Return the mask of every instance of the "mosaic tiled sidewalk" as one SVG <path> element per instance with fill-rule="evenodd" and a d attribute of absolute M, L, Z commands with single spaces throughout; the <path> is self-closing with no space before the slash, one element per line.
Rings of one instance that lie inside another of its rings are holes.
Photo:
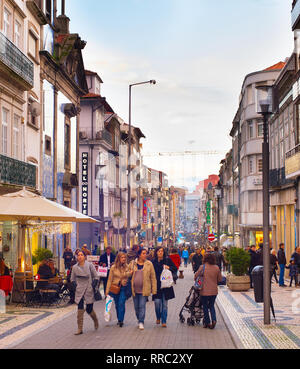
<path fill-rule="evenodd" d="M 75 306 L 73 305 L 60 308 L 33 309 L 25 308 L 13 305 L 8 305 L 7 307 L 6 314 L 0 314 L 0 349 L 7 348 L 21 340 L 24 340 L 25 337 L 29 337 L 33 332 L 37 332 L 47 328 L 54 323 L 66 317 L 74 312 Z"/>
<path fill-rule="evenodd" d="M 229 329 L 233 329 L 245 349 L 296 349 L 300 348 L 300 288 L 288 287 L 283 288 L 274 283 L 272 285 L 272 298 L 275 310 L 276 322 L 271 314 L 271 325 L 264 325 L 264 317 L 263 304 L 259 304 L 255 302 L 253 288 L 247 292 L 232 292 L 225 286 L 219 288 L 218 304 L 221 308 L 222 312 L 226 314 Z"/>

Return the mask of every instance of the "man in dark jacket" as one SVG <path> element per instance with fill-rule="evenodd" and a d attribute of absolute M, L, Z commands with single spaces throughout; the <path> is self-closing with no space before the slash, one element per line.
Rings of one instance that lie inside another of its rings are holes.
<path fill-rule="evenodd" d="M 298 270 L 298 275 L 300 272 L 300 247 L 298 247 L 294 250 L 296 251 L 291 255 L 291 259 L 294 259 L 295 265 L 297 266 Z"/>
<path fill-rule="evenodd" d="M 197 248 L 196 252 L 193 257 L 192 260 L 192 266 L 194 273 L 196 273 L 201 265 L 202 265 L 202 258 L 201 249 L 199 248 Z"/>
<path fill-rule="evenodd" d="M 256 252 L 256 247 L 255 245 L 251 245 L 249 250 L 250 258 L 249 272 L 250 278 L 250 288 L 253 288 L 252 277 L 252 273 L 251 275 L 253 268 L 259 264 L 257 264 L 258 260 L 258 254 Z"/>
<path fill-rule="evenodd" d="M 67 246 L 64 252 L 63 257 L 66 271 L 67 269 L 68 271 L 71 267 L 71 262 L 73 258 L 73 253 L 69 246 Z"/>
<path fill-rule="evenodd" d="M 100 256 L 99 265 L 105 267 L 109 268 L 108 269 L 107 277 L 102 277 L 101 280 L 103 281 L 104 289 L 104 294 L 105 292 L 110 270 L 113 263 L 114 263 L 116 256 L 112 253 L 112 249 L 109 245 L 106 249 L 104 254 Z"/>
<path fill-rule="evenodd" d="M 284 243 L 280 243 L 278 252 L 277 256 L 278 262 L 280 268 L 279 285 L 281 287 L 286 287 L 286 285 L 284 283 L 284 275 L 286 262 L 286 258 L 284 248 Z"/>
<path fill-rule="evenodd" d="M 225 261 L 222 253 L 220 253 L 218 248 L 216 245 L 214 248 L 213 254 L 215 255 L 216 260 L 216 264 L 219 268 L 221 272 L 222 269 L 222 263 L 223 265 Z"/>

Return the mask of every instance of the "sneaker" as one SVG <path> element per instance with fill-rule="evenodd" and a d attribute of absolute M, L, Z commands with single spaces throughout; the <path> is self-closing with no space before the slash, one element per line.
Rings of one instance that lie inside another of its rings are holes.
<path fill-rule="evenodd" d="M 160 320 L 156 320 L 156 324 L 159 325 L 160 324 Z"/>
<path fill-rule="evenodd" d="M 163 328 L 167 328 L 167 326 L 164 322 L 162 325 Z"/>
<path fill-rule="evenodd" d="M 144 330 L 144 324 L 143 323 L 139 323 L 138 327 L 140 330 Z"/>

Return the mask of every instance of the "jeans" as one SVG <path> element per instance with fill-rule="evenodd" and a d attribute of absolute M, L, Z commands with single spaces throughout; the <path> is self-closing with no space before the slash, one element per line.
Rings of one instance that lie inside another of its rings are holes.
<path fill-rule="evenodd" d="M 202 296 L 201 299 L 203 306 L 204 317 L 203 322 L 205 324 L 210 324 L 211 320 L 212 322 L 215 321 L 216 323 L 216 313 L 214 305 L 217 296 L 216 295 L 214 296 Z M 211 315 L 211 319 L 210 321 L 210 317 Z"/>
<path fill-rule="evenodd" d="M 295 276 L 291 276 L 290 279 L 290 288 L 292 285 L 293 279 L 295 282 L 295 288 L 297 286 L 298 282 L 298 277 L 296 274 Z"/>
<path fill-rule="evenodd" d="M 157 320 L 161 320 L 162 324 L 166 324 L 168 311 L 168 302 L 165 298 L 164 294 L 162 294 L 162 298 L 160 299 L 155 299 L 155 309 Z"/>
<path fill-rule="evenodd" d="M 147 297 L 146 297 L 141 294 L 136 294 L 133 298 L 135 311 L 136 315 L 137 318 L 139 323 L 143 323 L 144 324 L 145 319 L 146 307 Z"/>
<path fill-rule="evenodd" d="M 285 265 L 283 264 L 279 264 L 280 270 L 279 280 L 279 284 L 280 286 L 284 285 L 284 279 Z"/>
<path fill-rule="evenodd" d="M 125 305 L 126 301 L 125 288 L 124 286 L 121 286 L 120 293 L 117 295 L 110 292 L 109 295 L 114 299 L 117 317 L 117 318 L 119 322 L 123 322 L 124 321 L 125 311 Z"/>
<path fill-rule="evenodd" d="M 188 262 L 188 258 L 184 258 L 184 266 L 187 267 Z"/>

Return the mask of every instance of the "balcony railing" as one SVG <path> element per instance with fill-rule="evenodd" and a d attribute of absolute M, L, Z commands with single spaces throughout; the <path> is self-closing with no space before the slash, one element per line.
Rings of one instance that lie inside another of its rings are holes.
<path fill-rule="evenodd" d="M 0 182 L 2 183 L 16 185 L 26 186 L 36 188 L 36 168 L 34 165 L 17 160 L 0 154 Z"/>
<path fill-rule="evenodd" d="M 18 77 L 22 78 L 30 87 L 29 89 L 33 87 L 34 83 L 34 66 L 33 62 L 28 59 L 15 45 L 0 32 L 0 61 L 7 67 L 11 70 L 16 73 Z"/>

